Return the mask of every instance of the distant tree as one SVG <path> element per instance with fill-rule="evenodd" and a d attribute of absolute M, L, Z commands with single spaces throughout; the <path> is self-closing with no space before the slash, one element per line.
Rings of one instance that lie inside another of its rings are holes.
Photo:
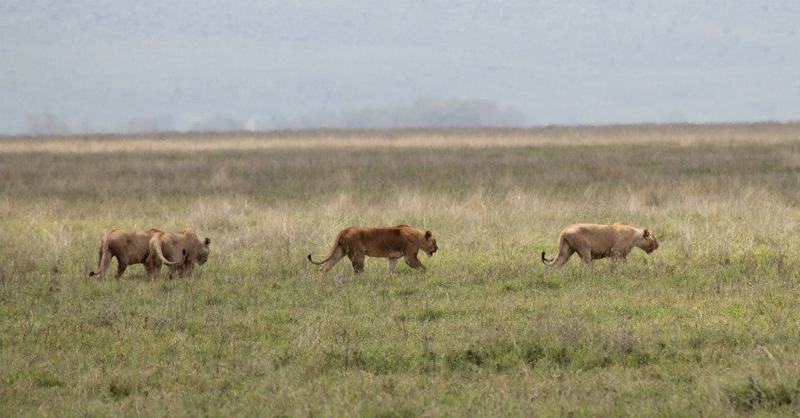
<path fill-rule="evenodd" d="M 200 120 L 191 126 L 191 131 L 208 132 L 214 132 L 237 131 L 244 129 L 244 122 L 222 115 L 213 115 Z"/>
<path fill-rule="evenodd" d="M 153 117 L 136 118 L 127 122 L 124 131 L 130 133 L 149 133 L 169 131 L 174 130 L 174 119 L 172 115 L 168 114 L 163 114 Z"/>
<path fill-rule="evenodd" d="M 71 133 L 71 129 L 67 123 L 59 119 L 51 113 L 44 113 L 40 114 L 32 114 L 27 116 L 28 132 L 35 135 L 54 135 L 67 134 Z"/>
<path fill-rule="evenodd" d="M 80 133 L 93 133 L 97 131 L 94 125 L 91 120 L 85 118 L 81 120 L 80 125 Z"/>
<path fill-rule="evenodd" d="M 524 124 L 524 117 L 522 113 L 512 108 L 502 108 L 496 103 L 486 100 L 453 100 L 430 98 L 417 98 L 411 106 L 404 106 L 359 110 L 347 112 L 342 117 L 344 127 L 351 128 L 391 128 L 414 127 L 459 127 L 474 126 L 478 127 L 497 126 L 519 126 Z"/>

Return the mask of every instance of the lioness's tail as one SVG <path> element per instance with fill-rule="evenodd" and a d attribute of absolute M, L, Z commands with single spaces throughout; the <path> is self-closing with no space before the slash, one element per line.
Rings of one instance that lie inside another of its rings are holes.
<path fill-rule="evenodd" d="M 546 265 L 554 265 L 558 259 L 559 255 L 560 255 L 562 250 L 562 246 L 565 245 L 565 239 L 562 235 L 559 238 L 559 243 L 556 252 L 556 256 L 555 256 L 551 259 L 547 259 L 546 256 L 546 252 L 544 251 L 542 252 L 541 257 L 542 262 Z"/>
<path fill-rule="evenodd" d="M 307 258 L 311 263 L 317 265 L 321 265 L 332 259 L 337 249 L 340 245 L 340 241 L 344 231 L 341 231 L 336 237 L 332 247 L 327 258 L 319 262 L 314 262 L 310 253 Z"/>
<path fill-rule="evenodd" d="M 154 235 L 151 239 L 151 251 L 154 247 L 156 253 L 163 263 L 167 265 L 173 265 L 180 264 L 184 262 L 186 258 L 186 252 L 187 251 L 183 250 L 183 259 L 179 261 L 173 262 L 168 261 L 165 257 L 163 253 L 161 240 L 160 239 L 163 233 L 158 233 L 160 234 Z"/>
<path fill-rule="evenodd" d="M 94 276 L 104 271 L 104 264 L 107 266 L 110 261 L 111 257 L 109 246 L 109 235 L 115 230 L 112 230 L 106 233 L 101 241 L 98 251 L 98 259 L 97 272 L 91 270 L 88 275 L 90 277 Z M 104 263 L 104 258 L 108 258 Z"/>

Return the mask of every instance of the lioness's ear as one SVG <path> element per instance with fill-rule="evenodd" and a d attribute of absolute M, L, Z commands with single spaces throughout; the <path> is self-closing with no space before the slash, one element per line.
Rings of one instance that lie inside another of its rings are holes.
<path fill-rule="evenodd" d="M 649 238 L 647 237 L 651 236 L 651 231 L 650 233 L 649 229 L 644 229 L 643 237 L 645 238 Z"/>
<path fill-rule="evenodd" d="M 205 246 L 208 246 L 210 244 L 210 240 L 207 236 L 204 241 Z"/>
<path fill-rule="evenodd" d="M 431 231 L 426 231 L 425 234 L 425 239 L 427 240 L 431 238 L 432 236 L 432 235 Z"/>

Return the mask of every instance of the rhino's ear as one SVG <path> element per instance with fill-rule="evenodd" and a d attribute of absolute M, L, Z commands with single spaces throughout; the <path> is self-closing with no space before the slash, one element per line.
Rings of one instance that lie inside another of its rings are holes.
<path fill-rule="evenodd" d="M 431 238 L 432 236 L 432 232 L 428 230 L 428 231 L 425 232 L 425 239 L 427 240 Z"/>
<path fill-rule="evenodd" d="M 645 238 L 647 238 L 651 236 L 652 235 L 649 229 L 644 229 L 643 236 Z"/>
<path fill-rule="evenodd" d="M 210 242 L 210 240 L 207 236 L 204 241 L 204 245 L 207 246 L 209 246 Z"/>

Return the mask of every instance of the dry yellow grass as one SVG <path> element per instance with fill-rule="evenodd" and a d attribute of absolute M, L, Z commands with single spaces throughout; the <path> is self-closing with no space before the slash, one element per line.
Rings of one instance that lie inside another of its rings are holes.
<path fill-rule="evenodd" d="M 382 147 L 399 148 L 497 148 L 566 145 L 576 146 L 642 144 L 653 143 L 688 146 L 706 144 L 759 143 L 763 145 L 800 140 L 800 124 L 760 123 L 754 124 L 687 125 L 629 125 L 594 127 L 553 127 L 522 129 L 464 129 L 442 130 L 427 129 L 384 131 L 336 131 L 328 130 L 296 132 L 250 133 L 176 133 L 129 135 L 81 135 L 62 137 L 0 137 L 0 153 L 54 152 L 59 153 L 86 153 L 204 151 L 291 149 L 303 149 L 325 147 L 360 148 Z"/>
<path fill-rule="evenodd" d="M 135 136 L 93 136 L 86 138 L 4 138 L 0 145 L 0 415 L 244 415 L 403 416 L 660 415 L 664 416 L 791 415 L 800 403 L 800 324 L 797 293 L 800 273 L 800 127 L 794 123 L 749 125 L 546 128 L 530 130 L 484 130 Z M 149 283 L 140 267 L 130 267 L 122 281 L 99 283 L 84 276 L 96 263 L 97 240 L 107 228 L 162 228 L 175 231 L 187 225 L 213 240 L 210 259 L 193 280 Z M 367 259 L 365 275 L 354 277 L 346 259 L 325 279 L 303 257 L 326 252 L 336 231 L 351 225 L 389 225 L 403 222 L 435 231 L 440 248 L 424 276 L 402 265 L 397 276 L 386 275 L 385 260 Z M 559 229 L 571 222 L 612 222 L 620 220 L 653 228 L 662 245 L 651 257 L 635 251 L 626 266 L 600 262 L 588 267 L 575 260 L 561 270 L 544 269 L 537 257 L 555 249 Z"/>

